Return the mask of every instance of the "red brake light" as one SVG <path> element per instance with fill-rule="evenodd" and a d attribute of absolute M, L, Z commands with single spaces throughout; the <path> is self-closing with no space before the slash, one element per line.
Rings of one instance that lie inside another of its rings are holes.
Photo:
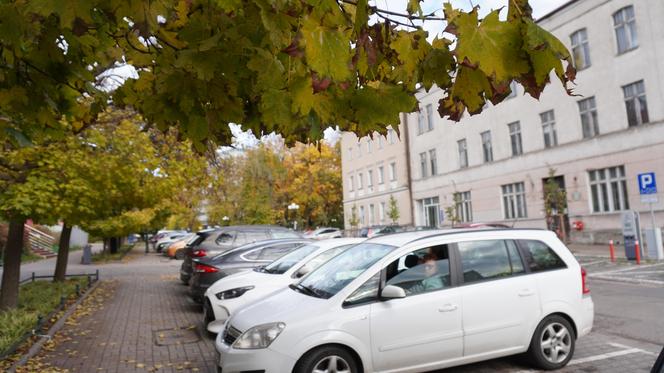
<path fill-rule="evenodd" d="M 585 268 L 581 267 L 582 287 L 582 293 L 583 295 L 591 293 L 590 292 L 590 290 L 588 286 L 587 285 L 587 274 Z"/>
<path fill-rule="evenodd" d="M 206 250 L 202 249 L 198 249 L 200 250 L 195 250 L 192 252 L 192 256 L 195 257 L 203 257 L 207 255 Z"/>
<path fill-rule="evenodd" d="M 195 271 L 199 273 L 213 273 L 218 272 L 218 269 L 212 266 L 207 265 L 198 263 L 195 266 Z"/>

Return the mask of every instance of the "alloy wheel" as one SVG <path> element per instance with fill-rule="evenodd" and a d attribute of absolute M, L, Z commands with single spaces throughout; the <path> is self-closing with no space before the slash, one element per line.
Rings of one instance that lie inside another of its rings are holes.
<path fill-rule="evenodd" d="M 568 329 L 560 323 L 555 322 L 550 324 L 543 330 L 540 341 L 540 345 L 542 353 L 545 359 L 550 362 L 556 364 L 560 363 L 568 357 L 572 347 L 572 337 Z"/>
<path fill-rule="evenodd" d="M 315 366 L 312 373 L 351 373 L 350 367 L 347 361 L 343 358 L 339 356 L 335 355 L 330 355 L 332 356 L 327 356 L 319 361 Z"/>

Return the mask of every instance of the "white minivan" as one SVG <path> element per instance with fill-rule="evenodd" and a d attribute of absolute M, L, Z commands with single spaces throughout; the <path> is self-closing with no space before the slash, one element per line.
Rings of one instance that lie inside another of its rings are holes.
<path fill-rule="evenodd" d="M 376 237 L 350 248 L 322 265 L 298 282 L 240 310 L 230 317 L 216 341 L 219 370 L 225 373 L 250 371 L 272 373 L 307 372 L 422 372 L 526 352 L 538 368 L 553 369 L 565 366 L 573 356 L 576 339 L 590 332 L 595 314 L 584 271 L 567 248 L 551 231 L 524 229 L 475 230 L 413 232 Z"/>

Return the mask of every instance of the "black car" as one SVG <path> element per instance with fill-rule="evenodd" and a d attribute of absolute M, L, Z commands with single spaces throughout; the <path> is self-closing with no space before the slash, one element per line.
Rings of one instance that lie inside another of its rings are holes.
<path fill-rule="evenodd" d="M 206 257 L 198 258 L 193 260 L 194 270 L 190 283 L 190 294 L 193 300 L 197 302 L 202 303 L 205 291 L 216 281 L 231 274 L 268 264 L 307 243 L 312 241 L 308 239 L 275 239 L 249 244 L 243 246 L 212 257 Z"/>
<path fill-rule="evenodd" d="M 197 233 L 201 236 L 191 244 L 187 245 L 184 250 L 185 254 L 180 271 L 180 279 L 184 284 L 188 284 L 193 272 L 193 258 L 211 257 L 241 246 L 250 243 L 262 241 L 270 239 L 287 238 L 301 238 L 300 234 L 287 228 L 276 226 L 270 226 L 252 225 L 250 226 L 231 226 L 220 228 L 210 229 Z"/>

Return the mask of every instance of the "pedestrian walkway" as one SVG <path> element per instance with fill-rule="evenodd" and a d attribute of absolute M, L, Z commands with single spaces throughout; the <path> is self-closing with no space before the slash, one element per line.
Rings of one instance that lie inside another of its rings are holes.
<path fill-rule="evenodd" d="M 64 329 L 52 351 L 41 351 L 41 361 L 70 372 L 202 372 L 216 372 L 213 340 L 205 335 L 201 330 L 202 315 L 199 306 L 193 304 L 186 295 L 187 288 L 176 279 L 181 261 L 169 260 L 155 254 L 146 255 L 136 247 L 130 261 L 111 271 L 102 268 L 102 273 L 106 273 L 107 287 L 112 284 L 112 293 L 101 308 Z"/>

